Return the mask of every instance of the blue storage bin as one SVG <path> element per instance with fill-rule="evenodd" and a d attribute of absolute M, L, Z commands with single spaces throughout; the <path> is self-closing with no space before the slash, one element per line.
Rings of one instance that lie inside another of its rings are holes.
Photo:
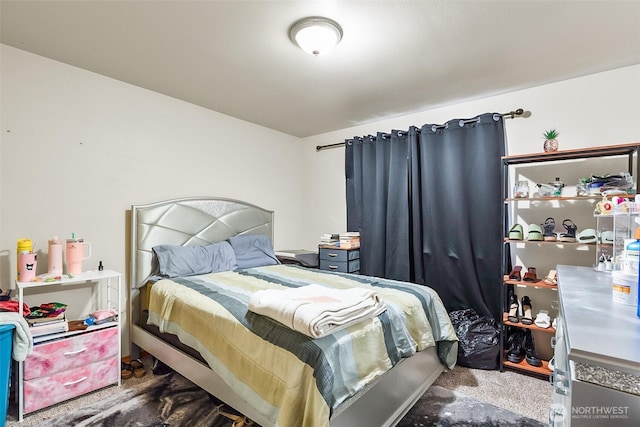
<path fill-rule="evenodd" d="M 0 324 L 0 422 L 1 420 L 0 426 L 5 426 L 6 421 L 11 374 L 12 354 L 13 334 L 15 326 L 11 325 Z"/>

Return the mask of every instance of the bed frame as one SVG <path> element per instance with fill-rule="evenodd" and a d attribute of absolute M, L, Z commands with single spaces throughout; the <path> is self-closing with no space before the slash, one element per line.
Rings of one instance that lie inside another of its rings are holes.
<path fill-rule="evenodd" d="M 131 247 L 129 301 L 129 334 L 131 341 L 130 356 L 135 359 L 143 349 L 197 385 L 262 426 L 266 427 L 274 425 L 245 402 L 205 363 L 173 346 L 141 326 L 141 309 L 146 299 L 145 293 L 141 292 L 151 271 L 152 247 L 161 244 L 184 245 L 204 245 L 225 240 L 232 236 L 244 234 L 265 234 L 273 240 L 273 212 L 248 203 L 237 200 L 205 197 L 169 200 L 145 205 L 133 205 L 131 215 Z M 330 421 L 331 427 L 374 426 L 392 426 L 398 423 L 406 413 L 445 369 L 438 357 L 435 346 L 402 361 L 372 384 L 342 404 L 333 414 Z"/>

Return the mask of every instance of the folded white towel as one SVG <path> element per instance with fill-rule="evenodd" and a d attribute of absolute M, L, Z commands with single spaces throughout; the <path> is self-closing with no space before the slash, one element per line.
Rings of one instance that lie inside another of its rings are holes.
<path fill-rule="evenodd" d="M 254 293 L 250 299 L 249 310 L 271 318 L 288 327 L 313 338 L 318 338 L 332 333 L 366 319 L 374 317 L 385 311 L 384 303 L 375 291 L 361 288 L 337 289 L 312 284 L 298 288 L 261 290 Z"/>
<path fill-rule="evenodd" d="M 29 326 L 25 319 L 16 312 L 0 312 L 0 324 L 11 324 L 15 326 L 15 333 L 13 334 L 12 351 L 12 358 L 19 362 L 24 361 L 29 353 L 31 353 L 33 346 L 33 340 L 29 328 Z"/>

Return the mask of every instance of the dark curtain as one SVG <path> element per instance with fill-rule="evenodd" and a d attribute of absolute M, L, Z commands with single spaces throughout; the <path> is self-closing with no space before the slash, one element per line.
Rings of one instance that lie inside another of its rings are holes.
<path fill-rule="evenodd" d="M 482 315 L 489 315 L 497 319 L 501 316 L 502 266 L 502 176 L 501 157 L 504 153 L 504 131 L 502 115 L 488 113 L 469 120 L 451 120 L 444 126 L 426 125 L 406 131 L 394 131 L 389 135 L 380 133 L 375 137 L 356 138 L 347 141 L 345 156 L 348 230 L 361 232 L 360 272 L 365 274 L 428 285 L 437 291 L 449 311 L 472 308 Z"/>
<path fill-rule="evenodd" d="M 390 134 L 378 133 L 376 137 L 370 136 L 347 141 L 346 156 L 348 160 L 346 164 L 347 202 L 347 209 L 352 215 L 347 214 L 347 228 L 351 231 L 360 231 L 361 237 L 360 262 L 362 274 L 408 281 L 411 276 L 405 261 L 410 255 L 408 240 L 410 235 L 408 193 L 408 144 L 407 133 L 395 131 Z"/>

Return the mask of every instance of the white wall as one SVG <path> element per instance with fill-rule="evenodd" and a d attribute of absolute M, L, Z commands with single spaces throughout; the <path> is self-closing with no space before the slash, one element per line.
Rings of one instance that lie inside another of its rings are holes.
<path fill-rule="evenodd" d="M 300 139 L 291 136 L 20 50 L 1 45 L 1 97 L 2 119 L 0 161 L 0 288 L 5 289 L 12 285 L 16 266 L 16 239 L 31 238 L 39 250 L 46 252 L 47 240 L 56 234 L 64 239 L 74 233 L 92 244 L 93 258 L 84 265 L 85 269 L 95 269 L 100 259 L 107 269 L 126 272 L 125 213 L 132 205 L 188 196 L 218 196 L 243 200 L 276 212 L 274 245 L 278 248 L 297 247 L 301 185 L 297 179 L 302 173 Z M 46 272 L 46 255 L 39 258 L 38 273 Z"/>
<path fill-rule="evenodd" d="M 560 130 L 560 149 L 574 149 L 593 146 L 640 142 L 640 65 L 638 65 L 518 91 L 474 101 L 448 106 L 415 114 L 403 116 L 314 136 L 303 139 L 303 179 L 305 189 L 301 205 L 303 222 L 301 226 L 301 246 L 307 248 L 314 248 L 321 233 L 345 231 L 346 217 L 344 172 L 344 148 L 335 148 L 316 152 L 315 146 L 342 142 L 348 138 L 396 129 L 406 129 L 411 125 L 421 126 L 426 123 L 440 124 L 455 118 L 468 118 L 487 112 L 507 112 L 520 108 L 531 113 L 529 118 L 505 119 L 508 155 L 541 152 L 543 141 L 541 135 L 544 130 L 554 127 Z"/>

